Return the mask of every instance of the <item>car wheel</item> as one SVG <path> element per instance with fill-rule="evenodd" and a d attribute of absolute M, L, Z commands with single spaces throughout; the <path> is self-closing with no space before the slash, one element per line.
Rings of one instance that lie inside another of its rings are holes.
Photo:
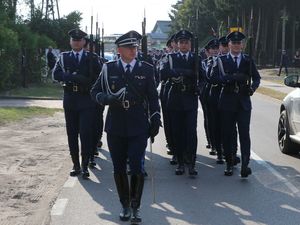
<path fill-rule="evenodd" d="M 283 110 L 280 115 L 279 121 L 278 124 L 278 141 L 279 147 L 281 152 L 285 154 L 297 154 L 299 151 L 297 147 L 297 144 L 293 143 L 289 137 L 290 133 L 289 132 L 289 126 L 287 114 L 286 110 Z"/>

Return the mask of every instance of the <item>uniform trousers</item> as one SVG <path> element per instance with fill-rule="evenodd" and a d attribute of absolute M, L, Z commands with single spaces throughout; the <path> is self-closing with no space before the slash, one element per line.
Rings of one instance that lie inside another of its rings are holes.
<path fill-rule="evenodd" d="M 66 123 L 66 127 L 70 152 L 70 154 L 75 156 L 79 154 L 78 135 L 79 134 L 81 145 L 81 156 L 84 157 L 89 158 L 92 152 L 93 144 L 93 129 L 95 116 L 95 108 L 85 108 L 83 109 L 64 109 Z"/>
<path fill-rule="evenodd" d="M 172 138 L 174 145 L 174 152 L 177 157 L 179 164 L 184 164 L 184 159 L 185 154 L 190 162 L 193 163 L 196 158 L 197 146 L 197 116 L 198 112 L 196 108 L 195 110 L 181 111 L 170 110 L 170 115 L 172 130 Z"/>
<path fill-rule="evenodd" d="M 147 144 L 148 134 L 143 134 L 136 136 L 128 137 L 124 137 L 108 133 L 107 134 L 107 141 L 114 168 L 114 174 L 122 174 L 126 173 L 127 169 L 127 159 L 129 159 L 129 164 L 130 170 L 132 175 L 137 174 L 141 174 L 143 170 L 143 161 Z"/>
<path fill-rule="evenodd" d="M 222 138 L 225 157 L 230 157 L 234 154 L 234 150 L 236 146 L 235 131 L 236 133 L 236 123 L 237 125 L 238 131 L 240 144 L 240 148 L 242 157 L 242 162 L 248 164 L 250 159 L 250 126 L 251 110 L 243 110 L 241 109 L 237 111 L 231 111 L 223 110 L 221 111 L 222 119 Z"/>

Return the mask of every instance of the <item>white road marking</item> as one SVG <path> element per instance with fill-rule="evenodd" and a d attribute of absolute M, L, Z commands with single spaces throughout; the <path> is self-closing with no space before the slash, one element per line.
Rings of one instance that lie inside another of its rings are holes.
<path fill-rule="evenodd" d="M 66 188 L 70 188 L 74 187 L 78 179 L 77 177 L 72 177 L 70 176 L 65 183 L 63 187 Z"/>
<path fill-rule="evenodd" d="M 55 203 L 52 208 L 51 213 L 52 216 L 59 216 L 63 215 L 63 214 L 68 202 L 68 199 L 62 198 L 64 199 L 57 199 Z"/>
<path fill-rule="evenodd" d="M 259 164 L 264 167 L 276 177 L 280 183 L 284 184 L 291 192 L 290 194 L 291 194 L 296 197 L 300 197 L 300 190 L 290 182 L 277 171 L 271 166 L 256 154 L 255 152 L 251 151 L 251 157 Z"/>

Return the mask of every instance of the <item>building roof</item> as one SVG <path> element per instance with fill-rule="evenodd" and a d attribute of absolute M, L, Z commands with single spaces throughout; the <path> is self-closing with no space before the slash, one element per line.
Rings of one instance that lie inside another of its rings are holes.
<path fill-rule="evenodd" d="M 147 34 L 153 39 L 167 39 L 171 30 L 171 21 L 164 21 L 158 20 L 160 21 L 157 21 L 151 33 Z"/>

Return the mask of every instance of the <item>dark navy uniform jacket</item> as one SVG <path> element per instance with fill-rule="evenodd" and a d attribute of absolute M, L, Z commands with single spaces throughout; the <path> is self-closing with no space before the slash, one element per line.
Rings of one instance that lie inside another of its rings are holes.
<path fill-rule="evenodd" d="M 158 94 L 155 83 L 153 66 L 148 63 L 137 60 L 131 72 L 130 76 L 125 79 L 125 72 L 121 60 L 104 63 L 102 71 L 99 77 L 91 90 L 91 95 L 94 100 L 97 101 L 97 95 L 106 94 L 113 94 L 125 103 L 125 101 L 129 103 L 127 108 L 121 106 L 109 107 L 106 119 L 105 130 L 107 133 L 124 137 L 137 136 L 143 134 L 148 134 L 149 130 L 149 121 L 148 108 L 149 110 L 150 117 L 160 120 L 160 109 L 158 99 Z M 138 94 L 130 88 L 128 87 L 128 83 L 126 79 L 129 79 L 138 92 Z M 146 97 L 148 104 L 143 103 Z"/>
<path fill-rule="evenodd" d="M 167 94 L 168 96 L 168 109 L 173 110 L 185 111 L 188 110 L 193 110 L 198 108 L 197 85 L 197 79 L 194 71 L 195 65 L 195 57 L 193 53 L 189 52 L 187 60 L 184 60 L 179 51 L 176 53 L 172 53 L 167 56 L 160 70 L 161 78 L 163 80 L 169 80 L 172 84 L 170 89 Z M 202 74 L 201 63 L 199 62 L 199 79 L 202 79 Z"/>
<path fill-rule="evenodd" d="M 238 111 L 242 107 L 243 110 L 251 110 L 252 108 L 250 97 L 247 93 L 247 86 L 246 82 L 238 82 L 232 79 L 228 75 L 233 75 L 237 73 L 241 73 L 245 74 L 250 77 L 251 81 L 251 88 L 255 91 L 259 86 L 261 78 L 252 58 L 251 60 L 247 54 L 241 54 L 241 61 L 239 66 L 237 70 L 233 60 L 230 54 L 228 54 L 218 57 L 215 64 L 216 64 L 213 69 L 212 75 L 210 79 L 214 84 L 222 84 L 223 86 L 220 96 L 219 106 L 221 110 Z M 252 74 L 249 73 L 250 68 L 250 64 L 252 64 Z M 223 73 L 220 64 L 221 61 L 222 63 L 224 74 Z"/>
<path fill-rule="evenodd" d="M 90 74 L 90 63 L 89 52 L 83 51 L 80 61 L 79 65 L 77 65 L 74 55 L 72 51 L 70 51 L 61 53 L 53 71 L 53 79 L 63 83 L 64 89 L 64 99 L 63 104 L 64 108 L 69 109 L 81 109 L 93 107 L 96 107 L 96 104 L 92 100 L 89 94 L 90 89 L 97 78 L 101 70 L 102 66 L 100 63 L 96 54 L 93 54 L 92 61 L 93 70 L 93 74 Z M 72 91 L 77 90 L 78 91 Z"/>

